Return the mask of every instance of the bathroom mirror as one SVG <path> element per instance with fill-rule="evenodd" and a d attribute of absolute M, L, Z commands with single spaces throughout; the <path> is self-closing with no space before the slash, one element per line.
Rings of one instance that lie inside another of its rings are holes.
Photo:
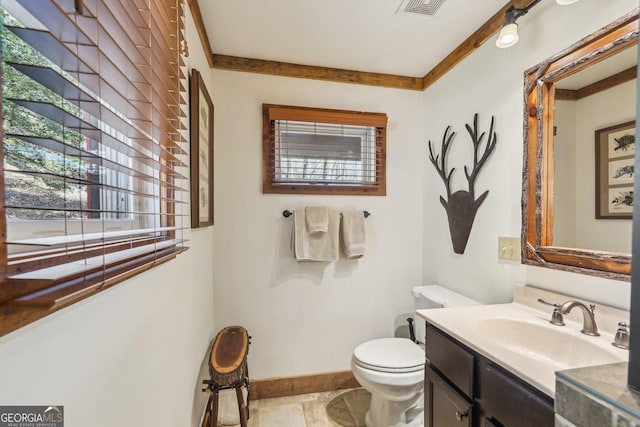
<path fill-rule="evenodd" d="M 635 116 L 635 89 L 629 90 L 622 85 L 635 85 L 637 58 L 635 54 L 638 35 L 638 11 L 635 10 L 525 72 L 523 200 L 522 263 L 629 281 L 631 270 L 631 220 L 629 215 L 602 215 L 596 204 L 601 194 L 624 190 L 626 185 L 609 185 L 607 178 L 596 183 L 596 176 L 617 162 L 617 158 L 600 160 L 606 155 L 596 151 L 596 139 L 620 140 L 626 130 L 635 135 L 635 126 L 631 122 Z M 633 104 L 621 107 L 613 103 L 616 88 L 630 94 Z M 633 158 L 632 150 L 625 143 L 626 150 L 611 148 L 612 152 L 624 159 Z M 605 104 L 605 114 L 596 113 Z M 590 103 L 588 97 L 597 100 Z"/>

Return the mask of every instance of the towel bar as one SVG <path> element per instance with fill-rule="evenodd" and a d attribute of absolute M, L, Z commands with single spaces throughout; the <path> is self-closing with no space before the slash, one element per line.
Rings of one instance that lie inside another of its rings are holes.
<path fill-rule="evenodd" d="M 293 213 L 292 211 L 288 210 L 284 210 L 282 213 L 283 216 L 287 218 L 291 216 Z M 370 216 L 371 215 L 369 211 L 364 210 L 363 213 L 364 217 L 366 218 Z"/>

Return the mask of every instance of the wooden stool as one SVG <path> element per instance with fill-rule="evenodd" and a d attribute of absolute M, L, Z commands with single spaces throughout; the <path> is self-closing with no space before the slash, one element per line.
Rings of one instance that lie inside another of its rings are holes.
<path fill-rule="evenodd" d="M 203 421 L 202 427 L 217 427 L 219 390 L 235 388 L 239 410 L 241 427 L 246 427 L 249 416 L 249 378 L 247 362 L 248 349 L 251 338 L 242 326 L 230 326 L 222 329 L 215 338 L 209 358 L 209 368 L 211 379 L 202 381 L 208 387 L 202 390 L 210 393 Z M 245 406 L 242 391 L 243 385 L 247 390 L 247 403 Z"/>

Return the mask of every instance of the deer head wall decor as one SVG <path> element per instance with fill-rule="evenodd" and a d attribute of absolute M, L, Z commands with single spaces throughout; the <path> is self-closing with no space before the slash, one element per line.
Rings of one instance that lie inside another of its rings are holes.
<path fill-rule="evenodd" d="M 473 129 L 469 124 L 465 125 L 473 143 L 474 153 L 473 167 L 470 172 L 467 166 L 463 166 L 468 185 L 468 190 L 459 190 L 453 193 L 451 191 L 451 178 L 456 168 L 452 168 L 447 173 L 446 166 L 446 155 L 456 133 L 451 131 L 451 125 L 446 128 L 442 140 L 441 154 L 435 156 L 431 141 L 429 139 L 429 158 L 445 184 L 447 195 L 446 201 L 441 195 L 440 201 L 447 213 L 448 221 L 454 253 L 463 254 L 466 247 L 473 223 L 478 209 L 488 195 L 488 190 L 475 199 L 475 181 L 480 170 L 495 147 L 497 140 L 497 136 L 494 130 L 494 117 L 492 116 L 487 140 L 484 146 L 484 151 L 480 154 L 480 148 L 487 133 L 478 134 L 478 116 L 477 112 L 474 116 Z"/>

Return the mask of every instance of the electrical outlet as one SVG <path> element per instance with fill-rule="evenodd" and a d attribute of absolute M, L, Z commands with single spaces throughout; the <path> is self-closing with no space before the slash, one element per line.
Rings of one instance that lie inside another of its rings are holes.
<path fill-rule="evenodd" d="M 519 262 L 521 257 L 520 254 L 521 251 L 520 246 L 520 237 L 513 237 L 499 236 L 498 243 L 498 259 L 501 260 L 512 261 Z"/>

